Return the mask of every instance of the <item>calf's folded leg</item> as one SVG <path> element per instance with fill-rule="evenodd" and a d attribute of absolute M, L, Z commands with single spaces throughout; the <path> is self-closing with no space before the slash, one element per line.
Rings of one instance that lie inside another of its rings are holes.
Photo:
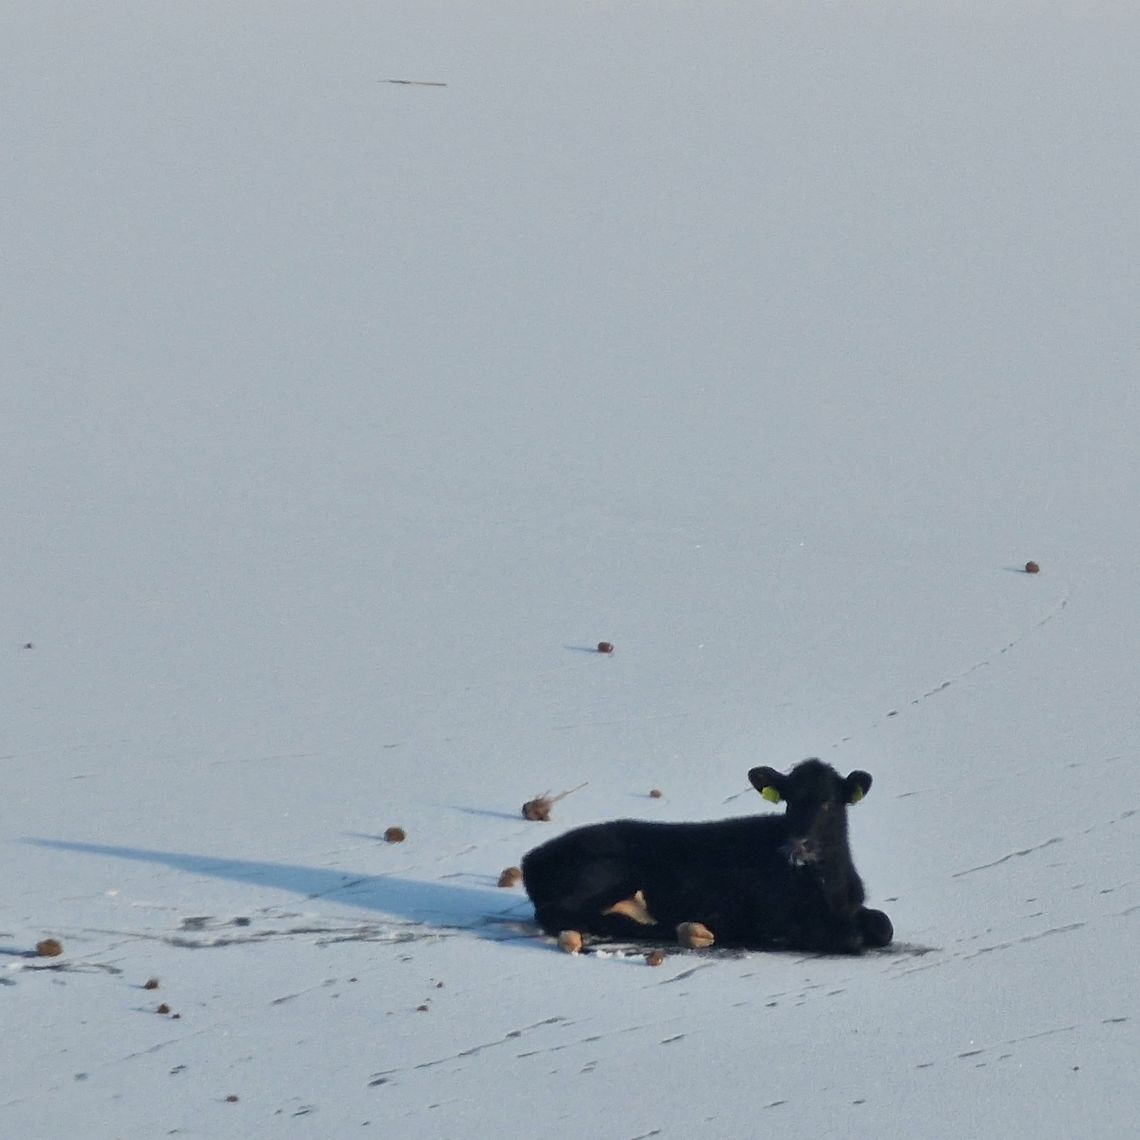
<path fill-rule="evenodd" d="M 859 915 L 859 925 L 863 936 L 864 944 L 870 947 L 882 947 L 890 944 L 893 938 L 893 925 L 887 915 L 881 911 L 869 908 L 863 908 Z"/>

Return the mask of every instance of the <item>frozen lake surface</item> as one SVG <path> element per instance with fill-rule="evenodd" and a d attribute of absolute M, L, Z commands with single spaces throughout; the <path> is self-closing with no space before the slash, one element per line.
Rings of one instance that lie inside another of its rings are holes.
<path fill-rule="evenodd" d="M 5 302 L 0 309 L 0 550 L 4 890 L 0 890 L 0 1134 L 127 1140 L 369 1136 L 726 1137 L 1126 1137 L 1138 1119 L 1140 850 L 1138 245 L 1140 16 L 1119 5 L 1074 12 L 964 4 L 943 12 L 858 7 L 494 4 L 71 6 L 47 1 L 10 14 L 2 42 Z M 861 958 L 675 952 L 654 970 L 638 954 L 558 954 L 499 872 L 561 829 L 608 818 L 705 819 L 772 810 L 747 786 L 747 770 L 815 756 L 875 778 L 850 820 L 855 861 L 898 942 Z M 544 824 L 521 818 L 523 801 L 583 784 Z"/>

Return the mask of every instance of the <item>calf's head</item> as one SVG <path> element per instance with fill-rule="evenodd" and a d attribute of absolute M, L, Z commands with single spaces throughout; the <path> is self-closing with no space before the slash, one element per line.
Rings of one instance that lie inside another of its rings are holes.
<path fill-rule="evenodd" d="M 846 807 L 861 800 L 871 786 L 872 778 L 866 771 L 856 770 L 844 778 L 829 765 L 817 759 L 802 761 L 786 775 L 770 767 L 756 767 L 749 772 L 750 782 L 763 797 L 773 803 L 785 802 L 788 833 L 788 858 L 796 866 L 815 866 L 822 870 L 837 861 L 850 862 L 850 854 L 847 839 Z"/>

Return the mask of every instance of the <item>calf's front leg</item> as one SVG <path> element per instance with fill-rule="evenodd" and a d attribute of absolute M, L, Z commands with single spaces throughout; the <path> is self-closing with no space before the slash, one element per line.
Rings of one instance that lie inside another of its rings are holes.
<path fill-rule="evenodd" d="M 883 947 L 889 945 L 893 938 L 893 924 L 889 918 L 884 912 L 869 908 L 862 908 L 858 916 L 858 921 L 865 945 L 871 947 Z"/>

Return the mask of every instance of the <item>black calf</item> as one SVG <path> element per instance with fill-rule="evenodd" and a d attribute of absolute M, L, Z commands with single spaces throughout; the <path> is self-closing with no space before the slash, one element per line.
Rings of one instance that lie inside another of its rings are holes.
<path fill-rule="evenodd" d="M 631 820 L 605 822 L 575 829 L 532 850 L 522 861 L 524 882 L 543 930 L 554 935 L 567 931 L 654 942 L 675 940 L 689 946 L 719 945 L 763 949 L 783 947 L 821 952 L 858 952 L 865 947 L 888 945 L 894 933 L 885 913 L 863 907 L 864 886 L 853 864 L 848 843 L 846 807 L 864 797 L 872 782 L 868 773 L 854 770 L 845 778 L 816 758 L 799 763 L 787 776 L 765 766 L 749 772 L 750 783 L 770 802 L 786 801 L 786 813 L 706 822 L 663 823 Z"/>

